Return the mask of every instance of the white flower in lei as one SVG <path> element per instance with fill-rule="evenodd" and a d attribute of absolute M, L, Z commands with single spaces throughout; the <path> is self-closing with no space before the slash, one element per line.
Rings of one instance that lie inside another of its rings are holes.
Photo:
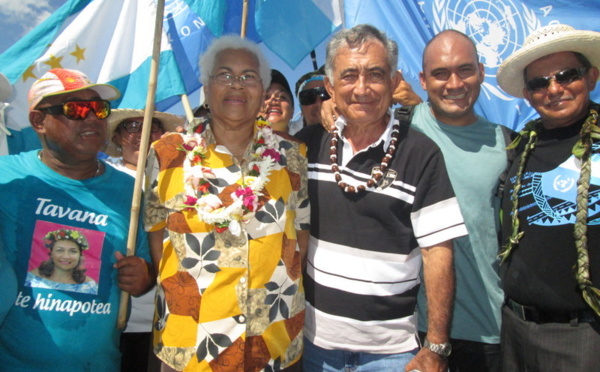
<path fill-rule="evenodd" d="M 209 179 L 215 178 L 212 170 L 203 164 L 208 150 L 204 137 L 198 133 L 189 133 L 184 136 L 184 141 L 180 150 L 186 152 L 186 158 L 183 163 L 185 200 L 184 208 L 196 209 L 199 219 L 208 224 L 213 224 L 217 232 L 229 231 L 238 237 L 242 231 L 241 222 L 247 223 L 254 215 L 258 206 L 258 200 L 262 195 L 261 191 L 269 180 L 269 176 L 276 163 L 280 160 L 281 155 L 277 148 L 277 140 L 271 128 L 265 120 L 258 120 L 255 124 L 258 129 L 252 145 L 252 160 L 246 165 L 247 171 L 242 170 L 242 177 L 238 188 L 230 195 L 233 202 L 225 207 L 219 196 L 210 192 L 211 186 Z"/>

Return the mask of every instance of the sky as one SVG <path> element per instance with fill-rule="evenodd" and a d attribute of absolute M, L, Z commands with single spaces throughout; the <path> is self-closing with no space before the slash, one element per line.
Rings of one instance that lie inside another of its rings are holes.
<path fill-rule="evenodd" d="M 55 10 L 65 3 L 67 0 L 0 0 L 0 33 L 3 35 L 0 38 L 0 53 L 2 53 L 50 15 Z"/>

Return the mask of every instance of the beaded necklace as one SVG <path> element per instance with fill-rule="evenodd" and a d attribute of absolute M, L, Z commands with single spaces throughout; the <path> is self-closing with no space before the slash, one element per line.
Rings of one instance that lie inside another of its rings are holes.
<path fill-rule="evenodd" d="M 345 192 L 352 193 L 358 193 L 376 187 L 380 187 L 382 178 L 386 172 L 390 161 L 395 153 L 399 135 L 400 125 L 396 119 L 392 129 L 390 142 L 387 151 L 382 159 L 379 167 L 374 168 L 370 178 L 365 184 L 359 185 L 356 187 L 349 185 L 345 182 L 343 182 L 338 163 L 337 158 L 338 143 L 340 138 L 339 132 L 339 128 L 335 128 L 330 144 L 330 158 L 331 168 L 338 186 Z"/>

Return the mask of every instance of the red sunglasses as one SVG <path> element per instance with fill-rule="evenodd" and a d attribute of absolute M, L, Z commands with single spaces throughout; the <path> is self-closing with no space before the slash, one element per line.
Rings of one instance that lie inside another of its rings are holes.
<path fill-rule="evenodd" d="M 111 114 L 111 106 L 109 101 L 103 100 L 81 100 L 79 101 L 69 101 L 62 104 L 38 109 L 40 111 L 56 115 L 61 114 L 72 120 L 84 120 L 88 115 L 90 111 L 93 111 L 97 119 L 105 119 Z"/>

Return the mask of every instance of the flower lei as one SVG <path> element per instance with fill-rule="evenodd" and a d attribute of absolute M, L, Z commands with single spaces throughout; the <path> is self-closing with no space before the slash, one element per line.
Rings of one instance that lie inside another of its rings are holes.
<path fill-rule="evenodd" d="M 80 232 L 76 230 L 62 229 L 58 229 L 60 230 L 51 231 L 46 234 L 43 239 L 45 246 L 50 250 L 56 241 L 63 240 L 67 240 L 75 242 L 79 246 L 81 250 L 88 250 L 89 246 L 88 242 L 85 236 Z"/>
<path fill-rule="evenodd" d="M 218 233 L 228 230 L 238 237 L 241 233 L 240 221 L 246 223 L 250 221 L 257 209 L 259 197 L 263 195 L 261 191 L 269 180 L 269 176 L 275 165 L 281 158 L 281 153 L 277 150 L 278 142 L 272 130 L 267 121 L 258 118 L 255 124 L 258 130 L 253 141 L 251 159 L 247 165 L 248 172 L 245 177 L 243 168 L 239 187 L 230 195 L 232 202 L 226 206 L 219 196 L 210 192 L 212 185 L 209 180 L 216 178 L 211 168 L 205 166 L 204 161 L 208 152 L 208 147 L 203 134 L 193 132 L 184 135 L 184 142 L 179 150 L 186 152 L 186 158 L 183 163 L 185 199 L 183 209 L 196 209 L 200 220 L 208 224 L 213 224 Z"/>

